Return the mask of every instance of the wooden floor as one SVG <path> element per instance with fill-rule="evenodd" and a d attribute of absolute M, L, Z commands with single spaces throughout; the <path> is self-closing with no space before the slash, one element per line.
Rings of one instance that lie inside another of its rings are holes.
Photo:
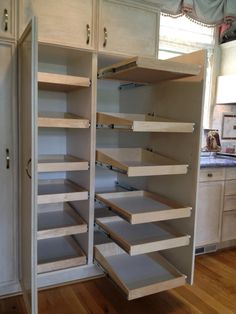
<path fill-rule="evenodd" d="M 102 278 L 85 282 L 39 292 L 39 314 L 85 314 L 89 313 L 96 314 L 108 313 L 129 314 L 159 314 L 210 313 L 218 313 L 223 314 L 236 313 L 236 249 L 234 249 L 196 257 L 196 265 L 195 282 L 194 286 L 187 286 L 153 295 L 132 301 L 127 301 L 117 290 L 108 279 Z M 0 314 L 25 314 L 22 297 L 14 297 L 6 299 L 0 300 Z"/>

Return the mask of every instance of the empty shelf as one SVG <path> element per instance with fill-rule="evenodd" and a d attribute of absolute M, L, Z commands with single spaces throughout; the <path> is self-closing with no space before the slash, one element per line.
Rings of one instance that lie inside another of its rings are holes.
<path fill-rule="evenodd" d="M 193 132 L 194 128 L 194 123 L 190 123 L 174 121 L 165 118 L 154 116 L 143 114 L 134 114 L 120 113 L 116 113 L 98 112 L 97 115 L 97 123 L 100 124 L 117 126 L 118 128 L 122 128 L 130 130 L 134 132 L 170 132 L 189 133 Z"/>
<path fill-rule="evenodd" d="M 57 180 L 40 180 L 38 186 L 38 204 L 45 204 L 63 202 L 73 201 L 84 200 L 88 199 L 88 191 L 85 190 L 81 187 L 69 180 L 59 180 L 55 179 Z"/>
<path fill-rule="evenodd" d="M 157 60 L 153 58 L 134 57 L 119 63 L 110 66 L 99 70 L 98 75 L 99 78 L 112 79 L 123 81 L 135 82 L 142 83 L 156 83 L 160 81 L 168 80 L 177 79 L 190 76 L 194 76 L 200 74 L 201 66 L 194 64 L 185 64 L 177 62 L 165 60 Z"/>
<path fill-rule="evenodd" d="M 46 172 L 67 171 L 71 171 L 88 170 L 88 162 L 86 161 L 73 156 L 67 155 L 41 155 L 39 156 L 38 165 L 38 172 Z"/>
<path fill-rule="evenodd" d="M 56 74 L 52 73 L 38 72 L 38 85 L 40 89 L 50 90 L 57 91 L 61 91 L 65 92 L 77 89 L 83 87 L 89 87 L 90 85 L 90 79 L 86 77 L 81 77 L 68 75 Z"/>
<path fill-rule="evenodd" d="M 63 128 L 89 128 L 90 124 L 89 120 L 81 117 L 74 114 L 69 113 L 57 112 L 46 112 L 42 113 L 39 113 L 38 122 L 38 127 Z"/>
<path fill-rule="evenodd" d="M 96 151 L 96 161 L 106 164 L 124 173 L 129 177 L 142 176 L 164 175 L 181 174 L 186 174 L 188 166 L 189 165 L 179 164 L 175 161 L 161 155 L 139 148 L 101 148 Z"/>
<path fill-rule="evenodd" d="M 38 240 L 51 238 L 82 233 L 87 233 L 87 225 L 85 221 L 80 217 L 76 210 L 67 203 L 57 203 L 59 204 L 39 205 L 39 211 L 43 205 L 43 211 L 39 212 L 38 217 L 38 229 L 37 236 Z"/>
<path fill-rule="evenodd" d="M 189 245 L 190 237 L 176 232 L 163 223 L 147 223 L 136 225 L 132 225 L 125 221 L 119 217 L 106 217 L 104 218 L 97 218 L 96 223 L 121 247 L 130 255 L 135 255 L 153 252 L 182 246 Z"/>
<path fill-rule="evenodd" d="M 177 287 L 185 284 L 185 276 L 180 273 L 165 259 L 158 253 L 152 253 L 135 256 L 130 256 L 127 254 L 114 243 L 95 245 L 95 258 L 100 265 L 105 269 L 109 276 L 121 289 L 125 294 L 129 300 L 135 299 L 141 297 Z"/>
<path fill-rule="evenodd" d="M 182 206 L 175 202 L 167 199 L 161 196 L 148 192 L 140 190 L 141 191 L 120 192 L 96 194 L 96 198 L 101 201 L 124 219 L 130 223 L 135 224 L 159 221 L 189 217 L 191 214 L 191 207 Z"/>
<path fill-rule="evenodd" d="M 82 265 L 86 264 L 86 257 L 84 253 L 80 248 L 75 240 L 71 237 L 67 236 L 68 237 L 64 237 L 42 240 L 38 240 L 38 265 L 37 269 L 38 273 L 48 272 Z"/>

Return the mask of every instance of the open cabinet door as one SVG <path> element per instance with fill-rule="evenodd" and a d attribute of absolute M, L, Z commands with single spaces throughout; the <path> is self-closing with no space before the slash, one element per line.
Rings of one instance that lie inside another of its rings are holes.
<path fill-rule="evenodd" d="M 27 309 L 29 313 L 36 314 L 37 312 L 37 223 L 37 119 L 37 70 L 38 57 L 37 38 L 37 25 L 35 17 L 28 25 L 19 42 L 19 98 L 20 102 L 19 106 L 20 146 L 20 210 L 20 233 L 21 250 L 20 254 L 21 284 Z"/>

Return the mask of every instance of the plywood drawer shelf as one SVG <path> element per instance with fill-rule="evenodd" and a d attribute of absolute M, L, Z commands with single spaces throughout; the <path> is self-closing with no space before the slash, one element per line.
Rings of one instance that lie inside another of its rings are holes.
<path fill-rule="evenodd" d="M 190 123 L 174 121 L 166 118 L 154 116 L 143 114 L 134 114 L 120 113 L 116 113 L 99 112 L 97 115 L 97 123 L 105 125 L 113 125 L 119 127 L 120 129 L 124 128 L 130 130 L 134 132 L 170 132 L 189 133 L 193 132 L 194 128 L 194 123 Z"/>
<path fill-rule="evenodd" d="M 38 222 L 38 229 L 37 236 L 38 240 L 51 238 L 65 236 L 82 233 L 86 233 L 88 229 L 87 224 L 80 216 L 74 208 L 70 204 L 66 203 L 60 203 L 56 204 L 39 205 Z M 43 211 L 39 210 L 43 207 Z"/>
<path fill-rule="evenodd" d="M 175 202 L 158 195 L 146 191 L 138 190 L 140 191 L 120 192 L 108 193 L 96 194 L 96 198 L 101 201 L 129 223 L 134 224 L 146 223 L 151 222 L 190 217 L 191 213 L 191 207 L 183 206 Z"/>
<path fill-rule="evenodd" d="M 62 237 L 50 239 L 40 240 L 38 242 L 38 261 L 37 272 L 40 273 L 53 271 L 67 268 L 74 267 L 86 264 L 86 257 L 84 253 L 73 238 L 69 236 L 65 236 L 67 237 Z"/>
<path fill-rule="evenodd" d="M 110 277 L 120 288 L 126 296 L 128 300 L 134 299 L 177 287 L 185 284 L 185 276 L 181 274 L 165 259 L 159 254 L 157 252 L 135 256 L 130 256 L 126 253 L 114 243 L 108 243 L 95 246 L 95 258 L 99 264 L 103 267 Z"/>
<path fill-rule="evenodd" d="M 38 159 L 38 172 L 47 172 L 68 171 L 77 171 L 88 170 L 89 166 L 87 161 L 78 158 L 70 155 L 40 155 Z"/>
<path fill-rule="evenodd" d="M 148 223 L 136 225 L 132 225 L 125 221 L 119 217 L 106 217 L 104 218 L 97 218 L 96 222 L 109 236 L 112 239 L 130 255 L 132 256 L 135 255 L 143 254 L 182 246 L 189 245 L 190 237 L 187 235 L 181 234 L 173 230 L 164 223 Z"/>
<path fill-rule="evenodd" d="M 39 113 L 38 122 L 38 127 L 62 128 L 89 128 L 90 124 L 89 120 L 76 115 L 71 113 L 55 112 L 42 112 L 44 113 Z"/>
<path fill-rule="evenodd" d="M 106 164 L 125 173 L 128 177 L 143 176 L 165 175 L 180 174 L 186 174 L 187 172 L 188 165 L 184 164 L 178 164 L 177 162 L 166 157 L 140 148 L 101 148 L 96 151 L 96 160 L 102 164 Z"/>
<path fill-rule="evenodd" d="M 84 200 L 88 199 L 88 192 L 78 185 L 69 180 L 59 180 L 55 179 L 57 180 L 40 180 L 38 186 L 38 204 L 46 204 L 62 202 L 75 201 Z"/>
<path fill-rule="evenodd" d="M 185 64 L 177 62 L 164 60 L 159 60 L 150 58 L 138 57 L 134 57 L 129 59 L 113 65 L 103 68 L 98 71 L 98 78 L 113 79 L 123 81 L 136 82 L 141 83 L 154 84 L 161 81 L 183 78 L 183 77 L 194 76 L 200 74 L 201 66 L 194 64 Z"/>
<path fill-rule="evenodd" d="M 67 92 L 73 90 L 84 87 L 89 87 L 90 85 L 90 79 L 86 77 L 82 77 L 69 75 L 55 74 L 54 73 L 38 72 L 38 83 L 39 89 L 57 91 Z"/>

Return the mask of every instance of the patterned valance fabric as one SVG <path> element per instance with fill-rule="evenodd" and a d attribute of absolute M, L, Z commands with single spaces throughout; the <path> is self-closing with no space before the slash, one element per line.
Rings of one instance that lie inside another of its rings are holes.
<path fill-rule="evenodd" d="M 205 24 L 219 25 L 223 23 L 231 23 L 236 20 L 236 0 L 159 0 L 155 1 L 161 6 L 161 11 L 174 16 L 178 15 L 185 14 L 193 19 L 194 19 Z"/>

